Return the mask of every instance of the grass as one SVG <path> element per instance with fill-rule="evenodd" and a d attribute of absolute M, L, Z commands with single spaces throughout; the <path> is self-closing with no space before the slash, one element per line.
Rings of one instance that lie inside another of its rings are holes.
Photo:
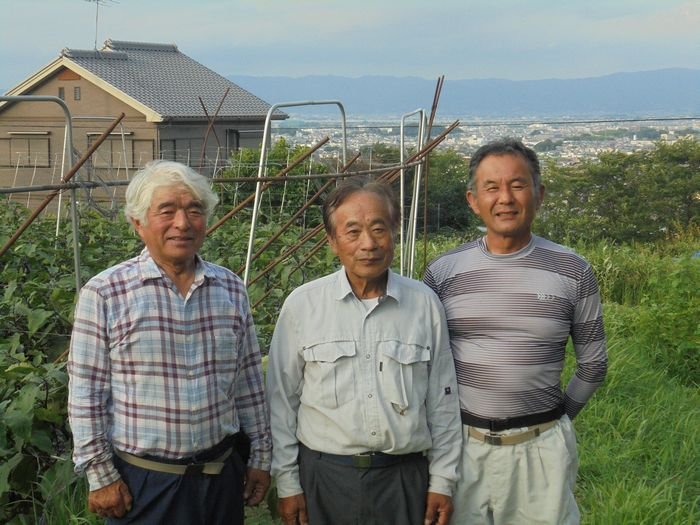
<path fill-rule="evenodd" d="M 580 465 L 577 496 L 582 512 L 582 523 L 591 525 L 624 524 L 690 524 L 700 522 L 700 472 L 697 467 L 700 456 L 700 443 L 697 438 L 700 427 L 700 394 L 697 389 L 683 384 L 654 364 L 655 360 L 633 339 L 621 338 L 613 331 L 608 335 L 610 364 L 608 379 L 576 421 L 579 447 Z M 616 315 L 616 308 L 610 308 L 609 318 Z"/>
<path fill-rule="evenodd" d="M 635 316 L 629 307 L 610 305 L 606 308 L 610 360 L 607 380 L 575 421 L 578 438 L 580 463 L 577 497 L 581 511 L 583 525 L 680 525 L 700 523 L 700 471 L 697 466 L 700 455 L 700 393 L 698 389 L 685 385 L 658 366 L 650 351 L 641 347 L 638 340 L 629 337 L 628 326 L 622 322 Z M 81 523 L 95 524 L 101 523 L 80 510 L 84 508 L 84 499 L 74 496 L 67 503 L 76 504 L 73 517 L 64 512 L 46 524 Z M 246 522 L 251 525 L 269 525 L 279 523 L 271 518 L 267 505 L 263 503 L 260 507 L 247 509 Z M 567 375 L 571 374 L 573 363 L 567 363 Z"/>
<path fill-rule="evenodd" d="M 580 468 L 576 494 L 581 509 L 583 525 L 680 525 L 700 523 L 700 392 L 699 388 L 700 352 L 700 260 L 683 256 L 699 245 L 697 233 L 661 249 L 615 249 L 603 244 L 580 249 L 593 266 L 601 281 L 609 356 L 609 371 L 606 381 L 575 421 L 579 447 Z M 45 524 L 99 523 L 85 511 L 84 487 L 76 487 L 74 491 L 67 491 L 55 511 L 47 510 Z M 266 505 L 247 510 L 247 523 L 254 525 L 275 524 Z M 573 373 L 573 359 L 570 351 L 563 381 Z M 441 244 L 433 247 L 439 253 L 452 246 Z"/>

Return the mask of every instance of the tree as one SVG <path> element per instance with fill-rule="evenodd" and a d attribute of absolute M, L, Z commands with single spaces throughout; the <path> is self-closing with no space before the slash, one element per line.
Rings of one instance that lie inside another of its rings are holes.
<path fill-rule="evenodd" d="M 547 190 L 545 201 L 536 225 L 536 230 L 557 241 L 606 239 L 619 243 L 638 241 L 653 241 L 700 223 L 700 145 L 695 138 L 686 138 L 671 144 L 659 142 L 654 150 L 628 154 L 616 152 L 600 154 L 597 159 L 572 167 L 558 167 L 551 163 L 545 167 L 543 177 Z"/>
<path fill-rule="evenodd" d="M 454 150 L 448 149 L 431 153 L 428 180 L 428 207 L 431 218 L 431 226 L 435 229 L 450 228 L 454 230 L 464 231 L 477 225 L 478 221 L 471 212 L 466 201 L 466 193 L 468 178 L 468 161 L 461 154 Z"/>

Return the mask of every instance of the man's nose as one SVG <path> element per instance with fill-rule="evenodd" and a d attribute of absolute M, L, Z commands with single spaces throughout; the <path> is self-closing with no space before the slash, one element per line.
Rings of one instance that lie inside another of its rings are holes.
<path fill-rule="evenodd" d="M 510 187 L 507 186 L 503 188 L 500 188 L 498 194 L 498 198 L 499 202 L 504 203 L 509 203 L 513 201 L 513 193 Z"/>
<path fill-rule="evenodd" d="M 180 229 L 188 229 L 190 226 L 190 222 L 186 210 L 182 209 L 178 209 L 175 214 L 174 221 L 174 226 Z"/>
<path fill-rule="evenodd" d="M 378 244 L 377 241 L 370 231 L 365 230 L 361 233 L 360 238 L 360 247 L 366 250 L 371 250 L 376 248 Z"/>

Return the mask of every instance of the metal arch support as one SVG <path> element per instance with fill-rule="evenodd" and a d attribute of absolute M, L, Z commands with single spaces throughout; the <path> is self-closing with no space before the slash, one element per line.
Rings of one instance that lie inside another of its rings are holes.
<path fill-rule="evenodd" d="M 406 241 L 404 235 L 405 220 L 404 215 L 405 188 L 404 183 L 404 178 L 405 170 L 404 166 L 405 160 L 404 156 L 405 152 L 405 135 L 404 130 L 405 120 L 409 117 L 415 115 L 419 115 L 418 143 L 417 148 L 419 151 L 423 146 L 424 140 L 425 112 L 421 107 L 411 112 L 402 115 L 400 126 L 400 196 L 399 200 L 400 204 L 400 240 L 399 244 L 400 260 L 400 274 L 404 276 L 404 257 L 408 255 L 408 251 L 404 247 Z M 410 217 L 414 217 L 415 214 L 412 201 L 410 212 Z M 412 221 L 409 220 L 409 226 Z M 416 239 L 412 239 L 413 243 Z"/>
<path fill-rule="evenodd" d="M 65 159 L 67 149 L 68 156 L 70 165 L 73 166 L 75 160 L 73 154 L 74 149 L 73 145 L 72 118 L 69 109 L 64 100 L 57 97 L 49 96 L 19 95 L 15 96 L 0 96 L 0 101 L 13 102 L 52 102 L 58 104 L 63 110 L 65 116 L 64 153 L 63 158 Z M 76 200 L 76 188 L 71 188 L 71 214 L 73 241 L 74 265 L 76 292 L 77 294 L 82 286 L 80 272 L 80 253 L 78 241 L 78 222 Z M 63 182 L 64 176 L 65 162 L 63 162 L 61 172 L 61 182 Z"/>
<path fill-rule="evenodd" d="M 415 251 L 416 231 L 417 225 L 419 193 L 422 177 L 424 162 L 419 163 L 416 168 L 416 172 L 413 187 L 413 191 L 409 224 L 410 229 L 409 234 L 409 239 L 406 248 L 409 252 L 407 259 L 408 265 L 407 272 L 407 276 L 412 278 L 414 273 Z M 419 135 L 419 148 L 422 149 L 427 138 L 427 132 L 428 126 L 427 117 L 423 114 L 422 121 L 421 132 Z"/>
<path fill-rule="evenodd" d="M 332 100 L 324 100 L 322 101 L 305 101 L 280 103 L 272 105 L 268 111 L 265 121 L 258 172 L 258 178 L 264 177 L 266 168 L 265 168 L 268 149 L 268 143 L 270 138 L 271 118 L 274 112 L 279 108 L 320 105 L 336 105 L 340 111 L 342 122 L 342 156 L 343 164 L 346 165 L 347 149 L 346 116 L 344 106 L 340 101 Z M 258 181 L 256 185 L 250 232 L 243 278 L 244 284 L 248 285 L 248 279 L 253 250 L 261 193 L 262 182 Z"/>

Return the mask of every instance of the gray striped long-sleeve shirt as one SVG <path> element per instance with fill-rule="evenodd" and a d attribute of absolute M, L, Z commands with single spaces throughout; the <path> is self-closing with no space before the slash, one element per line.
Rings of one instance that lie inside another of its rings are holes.
<path fill-rule="evenodd" d="M 482 239 L 466 243 L 432 261 L 426 271 L 423 281 L 437 293 L 445 307 L 458 380 L 461 410 L 483 418 L 494 419 L 522 416 L 551 410 L 563 402 L 568 415 L 572 418 L 580 411 L 602 382 L 607 372 L 607 356 L 601 304 L 597 282 L 589 264 L 569 249 L 534 235 L 529 244 L 519 252 L 503 255 L 489 254 Z M 563 393 L 560 380 L 569 335 L 572 339 L 576 356 L 576 371 Z"/>

